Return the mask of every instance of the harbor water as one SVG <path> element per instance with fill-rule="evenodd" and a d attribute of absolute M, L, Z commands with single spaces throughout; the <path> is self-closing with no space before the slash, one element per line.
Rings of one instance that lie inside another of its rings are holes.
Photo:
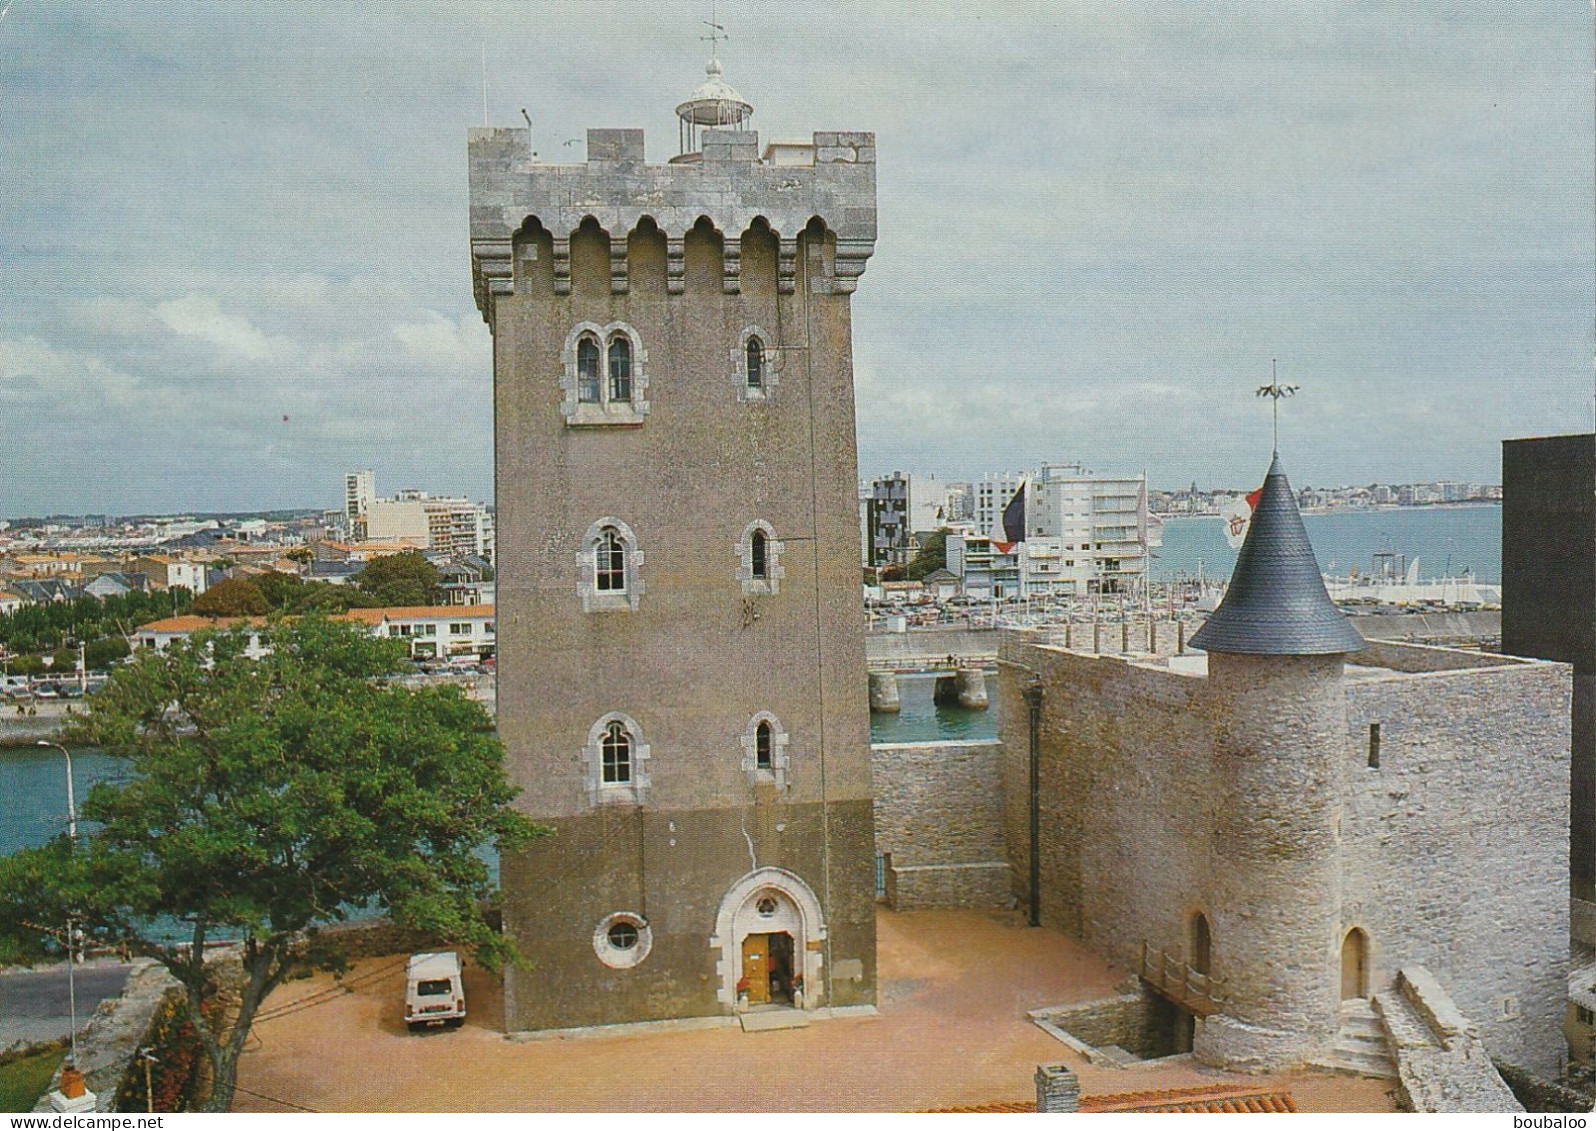
<path fill-rule="evenodd" d="M 1303 521 L 1323 573 L 1344 577 L 1354 567 L 1361 576 L 1370 573 L 1374 554 L 1383 550 L 1404 555 L 1408 564 L 1418 557 L 1420 578 L 1427 579 L 1470 574 L 1475 581 L 1492 584 L 1501 583 L 1501 508 L 1496 504 L 1425 507 L 1406 507 L 1304 514 Z M 1164 518 L 1163 546 L 1154 550 L 1153 579 L 1159 581 L 1196 578 L 1200 572 L 1207 579 L 1227 579 L 1237 556 L 1226 541 L 1221 520 L 1215 516 Z"/>

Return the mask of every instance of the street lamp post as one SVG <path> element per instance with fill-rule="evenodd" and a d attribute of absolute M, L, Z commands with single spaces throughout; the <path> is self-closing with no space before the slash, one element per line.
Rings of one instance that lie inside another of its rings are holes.
<path fill-rule="evenodd" d="M 75 989 L 75 967 L 77 959 L 77 941 L 75 923 L 69 918 L 67 922 L 67 941 L 70 1035 L 73 1066 L 78 1064 L 77 1036 L 78 1032 Z M 74 782 L 70 752 L 63 745 L 40 739 L 35 744 L 44 747 L 53 747 L 62 753 L 66 761 L 68 825 L 69 839 L 75 849 L 76 843 L 76 814 Z"/>
<path fill-rule="evenodd" d="M 74 781 L 71 755 L 67 748 L 60 744 L 41 739 L 36 741 L 36 745 L 42 747 L 52 747 L 60 751 L 65 758 L 69 839 L 76 845 L 76 815 Z"/>

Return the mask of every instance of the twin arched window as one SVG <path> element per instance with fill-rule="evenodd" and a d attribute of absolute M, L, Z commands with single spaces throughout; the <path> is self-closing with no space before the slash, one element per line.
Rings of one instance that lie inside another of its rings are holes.
<path fill-rule="evenodd" d="M 611 333 L 607 353 L 607 383 L 601 373 L 601 351 L 598 336 L 586 333 L 579 339 L 576 350 L 578 403 L 595 404 L 606 403 L 615 404 L 632 402 L 632 346 L 629 337 L 623 332 Z"/>

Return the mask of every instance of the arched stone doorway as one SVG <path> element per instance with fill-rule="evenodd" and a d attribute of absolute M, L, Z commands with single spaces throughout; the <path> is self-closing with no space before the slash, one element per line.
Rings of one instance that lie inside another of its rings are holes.
<path fill-rule="evenodd" d="M 731 1009 L 739 1008 L 739 985 L 745 1006 L 787 1005 L 810 1010 L 822 1004 L 822 946 L 826 929 L 820 905 L 809 886 L 795 874 L 780 868 L 761 868 L 742 876 L 728 891 L 721 903 L 710 945 L 718 951 L 719 1000 Z"/>
<path fill-rule="evenodd" d="M 1343 940 L 1341 955 L 1341 997 L 1344 1000 L 1368 997 L 1368 943 L 1366 934 L 1359 928 L 1349 930 Z"/>

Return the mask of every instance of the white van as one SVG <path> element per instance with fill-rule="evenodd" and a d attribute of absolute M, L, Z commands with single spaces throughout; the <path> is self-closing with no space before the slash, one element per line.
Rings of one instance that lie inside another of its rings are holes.
<path fill-rule="evenodd" d="M 408 960 L 405 1011 L 407 1025 L 413 1031 L 432 1025 L 458 1027 L 463 1024 L 466 1014 L 460 962 L 457 952 L 427 952 L 412 955 Z"/>

